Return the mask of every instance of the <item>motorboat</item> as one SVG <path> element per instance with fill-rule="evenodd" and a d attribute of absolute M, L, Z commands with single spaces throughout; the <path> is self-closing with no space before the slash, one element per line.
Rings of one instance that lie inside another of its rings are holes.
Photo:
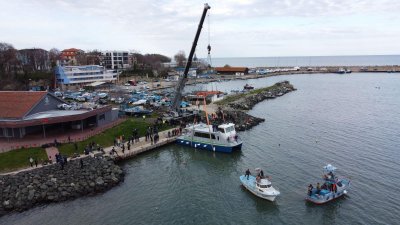
<path fill-rule="evenodd" d="M 260 176 L 260 172 L 258 176 L 246 175 L 242 175 L 240 176 L 240 180 L 243 186 L 252 193 L 257 196 L 264 199 L 271 201 L 275 201 L 276 197 L 280 195 L 280 191 L 273 187 L 271 182 L 269 178 L 265 176 L 261 175 Z M 257 172 L 257 170 L 261 171 L 262 170 L 256 169 Z"/>
<path fill-rule="evenodd" d="M 254 87 L 248 84 L 247 83 L 244 87 L 245 90 L 250 90 L 254 89 Z"/>
<path fill-rule="evenodd" d="M 324 174 L 323 183 L 320 187 L 318 182 L 316 189 L 310 184 L 307 195 L 306 200 L 313 203 L 318 204 L 323 204 L 340 197 L 348 193 L 347 189 L 350 187 L 350 180 L 345 178 L 338 178 L 334 173 L 337 168 L 329 164 L 324 167 Z"/>
<path fill-rule="evenodd" d="M 214 125 L 209 125 L 202 123 L 188 125 L 183 131 L 182 135 L 178 137 L 176 142 L 181 145 L 189 146 L 198 149 L 203 149 L 217 152 L 221 152 L 230 153 L 237 150 L 241 150 L 242 144 L 242 140 L 238 136 L 235 130 L 235 124 L 229 123 L 222 124 L 218 126 Z"/>
<path fill-rule="evenodd" d="M 337 72 L 339 74 L 345 74 L 346 72 L 347 71 L 343 68 L 339 68 Z"/>
<path fill-rule="evenodd" d="M 135 107 L 127 108 L 122 111 L 125 112 L 126 115 L 147 115 L 152 113 L 153 112 L 152 110 L 144 109 L 143 107 L 137 106 Z"/>

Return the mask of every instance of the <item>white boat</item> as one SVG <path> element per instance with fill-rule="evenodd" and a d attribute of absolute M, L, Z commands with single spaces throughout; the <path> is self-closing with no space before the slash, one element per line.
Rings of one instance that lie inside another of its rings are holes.
<path fill-rule="evenodd" d="M 194 125 L 188 125 L 184 130 L 182 135 L 177 138 L 177 143 L 183 145 L 189 146 L 200 149 L 204 149 L 212 151 L 230 153 L 237 150 L 241 150 L 242 144 L 241 140 L 236 133 L 235 129 L 235 125 L 232 123 L 222 124 L 218 126 L 206 125 L 208 124 L 201 123 Z"/>
<path fill-rule="evenodd" d="M 262 177 L 258 176 L 256 177 L 251 175 L 247 176 L 243 174 L 240 178 L 242 185 L 248 190 L 255 195 L 261 198 L 271 201 L 275 201 L 276 197 L 280 195 L 280 191 L 273 187 L 271 181 L 266 177 Z"/>

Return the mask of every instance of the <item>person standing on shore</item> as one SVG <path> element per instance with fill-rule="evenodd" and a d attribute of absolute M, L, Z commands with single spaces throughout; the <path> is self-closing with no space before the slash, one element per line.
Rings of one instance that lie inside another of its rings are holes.
<path fill-rule="evenodd" d="M 30 166 L 33 167 L 33 163 L 34 161 L 32 157 L 29 158 Z"/>
<path fill-rule="evenodd" d="M 38 162 L 36 158 L 34 159 L 35 167 L 39 166 L 38 165 Z"/>

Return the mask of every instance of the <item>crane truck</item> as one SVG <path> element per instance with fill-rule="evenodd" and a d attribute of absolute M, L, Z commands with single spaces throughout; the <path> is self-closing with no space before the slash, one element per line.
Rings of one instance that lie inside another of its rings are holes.
<path fill-rule="evenodd" d="M 197 44 L 203 25 L 207 12 L 211 7 L 206 3 L 205 2 L 203 11 L 198 27 L 193 43 L 191 49 L 185 68 L 183 75 L 179 78 L 178 83 L 175 90 L 175 94 L 171 105 L 171 111 L 175 112 L 175 115 L 179 115 L 180 106 L 182 99 L 182 93 L 184 88 L 187 81 L 188 73 L 192 63 L 193 58 L 196 48 Z"/>

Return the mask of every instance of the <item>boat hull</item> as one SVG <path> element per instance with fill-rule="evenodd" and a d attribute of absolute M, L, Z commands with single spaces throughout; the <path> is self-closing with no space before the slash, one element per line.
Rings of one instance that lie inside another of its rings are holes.
<path fill-rule="evenodd" d="M 181 138 L 178 138 L 176 142 L 178 144 L 191 147 L 198 149 L 200 149 L 218 152 L 231 153 L 235 151 L 240 151 L 242 146 L 242 143 L 239 143 L 235 145 L 222 145 L 207 143 L 205 143 L 197 141 L 192 141 Z"/>
<path fill-rule="evenodd" d="M 257 189 L 254 184 L 255 182 L 255 177 L 253 176 L 249 176 L 249 180 L 245 175 L 241 175 L 240 178 L 242 185 L 250 192 L 258 197 L 271 201 L 275 201 L 276 197 L 280 194 L 279 191 L 278 191 L 271 193 L 263 193 L 257 190 Z"/>

